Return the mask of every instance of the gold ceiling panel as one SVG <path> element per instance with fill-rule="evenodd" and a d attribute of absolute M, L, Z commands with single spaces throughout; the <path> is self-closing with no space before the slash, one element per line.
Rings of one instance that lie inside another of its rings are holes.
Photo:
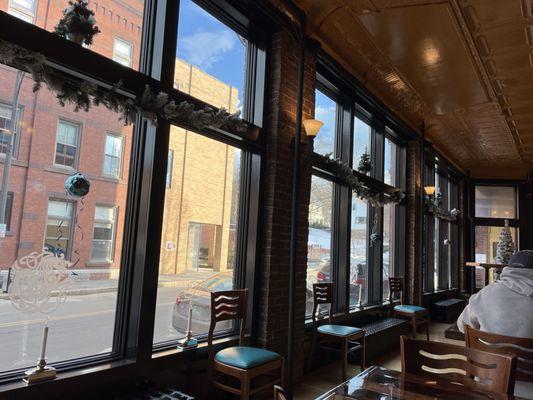
<path fill-rule="evenodd" d="M 533 171 L 533 10 L 529 0 L 297 0 L 297 4 L 308 15 L 308 34 L 318 40 L 326 51 L 415 129 L 424 121 L 428 138 L 464 171 L 471 171 L 472 176 L 524 178 Z"/>

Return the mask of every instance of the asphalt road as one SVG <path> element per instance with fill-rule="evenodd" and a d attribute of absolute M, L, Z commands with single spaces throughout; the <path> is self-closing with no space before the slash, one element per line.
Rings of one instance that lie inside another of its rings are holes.
<path fill-rule="evenodd" d="M 71 296 L 50 315 L 47 355 L 48 362 L 63 360 L 109 352 L 111 350 L 115 317 L 116 299 L 116 292 Z M 35 365 L 39 356 L 44 322 L 43 316 L 39 314 L 27 315 L 20 312 L 13 307 L 9 300 L 0 300 L 0 372 L 18 368 L 23 368 Z M 156 341 L 161 341 L 181 337 L 171 326 L 171 313 L 178 292 L 183 289 L 174 287 L 159 287 L 154 334 Z"/>

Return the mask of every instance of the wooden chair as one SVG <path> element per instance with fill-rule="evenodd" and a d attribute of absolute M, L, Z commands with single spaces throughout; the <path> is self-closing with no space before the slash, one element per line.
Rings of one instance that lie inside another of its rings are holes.
<path fill-rule="evenodd" d="M 247 312 L 247 304 L 248 290 L 221 291 L 211 293 L 211 322 L 208 337 L 209 370 L 213 386 L 234 394 L 239 395 L 241 399 L 249 399 L 250 395 L 279 383 L 283 386 L 284 368 L 284 361 L 283 357 L 274 352 L 259 348 L 243 346 L 245 323 Z M 240 321 L 240 331 L 239 346 L 231 347 L 221 350 L 214 354 L 213 349 L 213 334 L 218 321 L 236 320 Z M 260 376 L 272 378 L 255 388 L 251 389 L 251 380 Z M 234 387 L 227 382 L 223 382 L 221 378 L 227 378 L 227 375 L 240 380 L 240 387 Z"/>
<path fill-rule="evenodd" d="M 470 348 L 444 343 L 412 339 L 401 336 L 402 374 L 407 374 L 424 379 L 426 384 L 437 385 L 447 383 L 463 385 L 467 390 L 486 392 L 512 394 L 514 390 L 514 375 L 516 367 L 516 357 L 511 355 L 490 353 Z"/>
<path fill-rule="evenodd" d="M 331 283 L 319 283 L 313 285 L 313 296 L 314 302 L 312 315 L 313 331 L 313 339 L 311 353 L 309 359 L 310 364 L 318 336 L 318 345 L 328 342 L 338 342 L 340 346 L 342 362 L 342 380 L 346 381 L 347 377 L 346 375 L 348 354 L 361 349 L 361 371 L 365 370 L 365 330 L 351 326 L 335 325 L 331 324 L 331 313 L 333 284 Z M 323 304 L 327 305 L 328 309 L 328 324 L 318 325 L 317 314 L 318 307 Z"/>
<path fill-rule="evenodd" d="M 278 386 L 279 385 L 274 385 L 274 400 L 287 400 L 287 398 L 285 392 L 282 387 Z"/>
<path fill-rule="evenodd" d="M 404 305 L 404 298 L 403 294 L 404 290 L 404 281 L 403 277 L 389 277 L 389 299 L 388 297 L 392 315 L 406 318 L 410 320 L 411 322 L 413 337 L 416 338 L 417 330 L 418 325 L 425 325 L 427 340 L 429 340 L 429 311 L 423 307 L 412 305 Z M 400 305 L 394 305 L 393 300 L 394 293 L 400 293 Z"/>
<path fill-rule="evenodd" d="M 465 325 L 465 338 L 466 346 L 472 348 L 489 352 L 501 354 L 514 354 L 517 358 L 517 364 L 515 377 L 517 381 L 522 381 L 533 382 L 533 339 L 529 338 L 521 338 L 502 335 L 484 332 Z"/>

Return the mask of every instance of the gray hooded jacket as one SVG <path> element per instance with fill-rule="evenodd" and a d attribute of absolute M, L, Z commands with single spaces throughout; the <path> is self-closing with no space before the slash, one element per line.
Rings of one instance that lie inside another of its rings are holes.
<path fill-rule="evenodd" d="M 457 324 L 460 331 L 464 333 L 464 325 L 467 324 L 475 328 L 487 332 L 516 337 L 533 338 L 533 269 L 507 267 L 502 270 L 500 280 L 486 286 L 471 297 L 468 305 L 458 319 Z"/>

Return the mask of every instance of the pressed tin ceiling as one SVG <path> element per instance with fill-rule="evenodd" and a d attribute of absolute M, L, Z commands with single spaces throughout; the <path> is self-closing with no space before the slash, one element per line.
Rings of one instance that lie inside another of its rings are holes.
<path fill-rule="evenodd" d="M 308 34 L 320 42 L 324 50 L 357 78 L 416 130 L 425 122 L 427 138 L 460 168 L 474 177 L 491 177 L 524 178 L 533 172 L 533 20 L 531 0 L 294 0 L 308 17 Z"/>

